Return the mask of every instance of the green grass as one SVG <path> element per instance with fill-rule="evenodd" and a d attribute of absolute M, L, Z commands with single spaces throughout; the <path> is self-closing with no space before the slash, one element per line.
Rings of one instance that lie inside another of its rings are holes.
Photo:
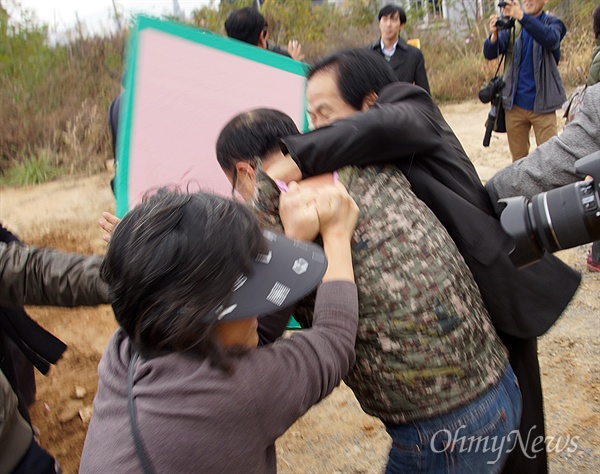
<path fill-rule="evenodd" d="M 30 157 L 8 169 L 1 180 L 6 185 L 24 186 L 43 183 L 54 179 L 61 174 L 60 169 L 51 162 L 47 155 L 42 155 L 34 157 Z"/>

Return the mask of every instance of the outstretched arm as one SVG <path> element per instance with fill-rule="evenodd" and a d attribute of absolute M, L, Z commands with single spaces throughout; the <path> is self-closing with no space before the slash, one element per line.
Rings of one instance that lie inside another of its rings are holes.
<path fill-rule="evenodd" d="M 387 162 L 395 164 L 407 163 L 442 146 L 445 131 L 441 129 L 447 125 L 430 95 L 423 89 L 407 83 L 396 83 L 382 91 L 375 105 L 365 112 L 358 112 L 351 117 L 337 121 L 330 125 L 304 134 L 287 137 L 282 140 L 283 153 L 288 153 L 300 168 L 303 178 L 333 171 L 347 165 L 366 165 L 378 162 Z"/>
<path fill-rule="evenodd" d="M 107 285 L 100 279 L 99 270 L 102 260 L 102 256 L 87 256 L 48 249 L 22 245 L 16 242 L 11 244 L 0 243 L 0 304 L 10 306 L 37 305 L 48 305 L 69 307 L 87 305 L 109 304 Z"/>
<path fill-rule="evenodd" d="M 544 48 L 553 51 L 560 49 L 560 44 L 567 31 L 563 22 L 557 19 L 546 24 L 527 14 L 523 14 L 521 19 L 519 20 L 523 28 L 530 34 L 532 38 Z"/>
<path fill-rule="evenodd" d="M 536 194 L 580 180 L 585 177 L 575 171 L 574 162 L 600 149 L 600 84 L 587 88 L 581 109 L 573 121 L 566 125 L 561 135 L 554 137 L 538 147 L 528 156 L 497 172 L 486 184 L 486 188 L 496 208 L 496 212 L 500 213 L 502 209 L 497 203 L 497 199 L 522 195 L 530 197 Z"/>

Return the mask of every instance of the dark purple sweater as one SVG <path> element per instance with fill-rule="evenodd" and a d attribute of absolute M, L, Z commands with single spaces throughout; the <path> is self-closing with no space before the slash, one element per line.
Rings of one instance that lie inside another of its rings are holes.
<path fill-rule="evenodd" d="M 354 361 L 354 347 L 358 315 L 357 289 L 351 282 L 334 281 L 322 284 L 318 291 L 312 328 L 281 339 L 271 345 L 257 348 L 236 359 L 234 375 L 228 375 L 204 361 L 175 353 L 148 360 L 140 359 L 136 367 L 134 393 L 141 436 L 157 473 L 180 472 L 226 473 L 276 473 L 275 440 L 313 405 L 328 395 L 348 372 Z M 141 465 L 136 455 L 130 430 L 126 393 L 126 381 L 130 350 L 129 340 L 120 329 L 112 337 L 99 366 L 99 386 L 94 402 L 94 412 L 85 441 L 80 468 L 81 473 L 141 472 Z"/>

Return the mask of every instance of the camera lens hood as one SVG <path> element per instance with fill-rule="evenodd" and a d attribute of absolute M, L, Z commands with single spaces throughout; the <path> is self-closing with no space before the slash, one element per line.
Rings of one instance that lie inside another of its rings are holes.
<path fill-rule="evenodd" d="M 511 260 L 516 267 L 521 268 L 533 263 L 543 256 L 544 250 L 537 241 L 529 217 L 529 200 L 522 196 L 504 198 L 497 201 L 506 205 L 500 216 L 500 222 L 502 227 L 507 234 L 512 237 L 515 243 L 514 247 L 509 256 Z"/>

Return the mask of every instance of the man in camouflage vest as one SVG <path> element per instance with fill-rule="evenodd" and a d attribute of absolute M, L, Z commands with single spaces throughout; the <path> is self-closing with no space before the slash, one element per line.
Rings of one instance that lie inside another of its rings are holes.
<path fill-rule="evenodd" d="M 516 439 L 513 435 L 519 424 L 521 408 L 520 394 L 505 349 L 495 332 L 472 275 L 449 235 L 430 209 L 415 196 L 403 174 L 393 166 L 359 168 L 348 165 L 337 172 L 303 182 L 302 186 L 318 187 L 321 182 L 339 179 L 362 210 L 354 234 L 352 247 L 356 281 L 359 292 L 359 326 L 356 343 L 356 363 L 345 381 L 353 391 L 365 412 L 382 420 L 393 440 L 387 472 L 416 472 L 411 463 L 417 450 L 422 457 L 418 462 L 425 472 L 443 472 L 450 464 L 461 473 L 460 465 L 478 472 L 498 471 Z M 267 109 L 260 109 L 238 115 L 225 126 L 217 142 L 217 157 L 227 176 L 268 228 L 279 232 L 283 230 L 279 215 L 279 197 L 285 185 L 277 183 L 264 173 L 274 163 L 283 159 L 277 139 L 296 130 L 293 121 L 282 113 Z M 312 308 L 310 300 L 294 308 L 294 314 L 305 327 L 310 324 Z M 485 433 L 479 446 L 453 442 L 454 438 L 467 440 Z M 496 439 L 497 450 L 483 449 Z"/>

